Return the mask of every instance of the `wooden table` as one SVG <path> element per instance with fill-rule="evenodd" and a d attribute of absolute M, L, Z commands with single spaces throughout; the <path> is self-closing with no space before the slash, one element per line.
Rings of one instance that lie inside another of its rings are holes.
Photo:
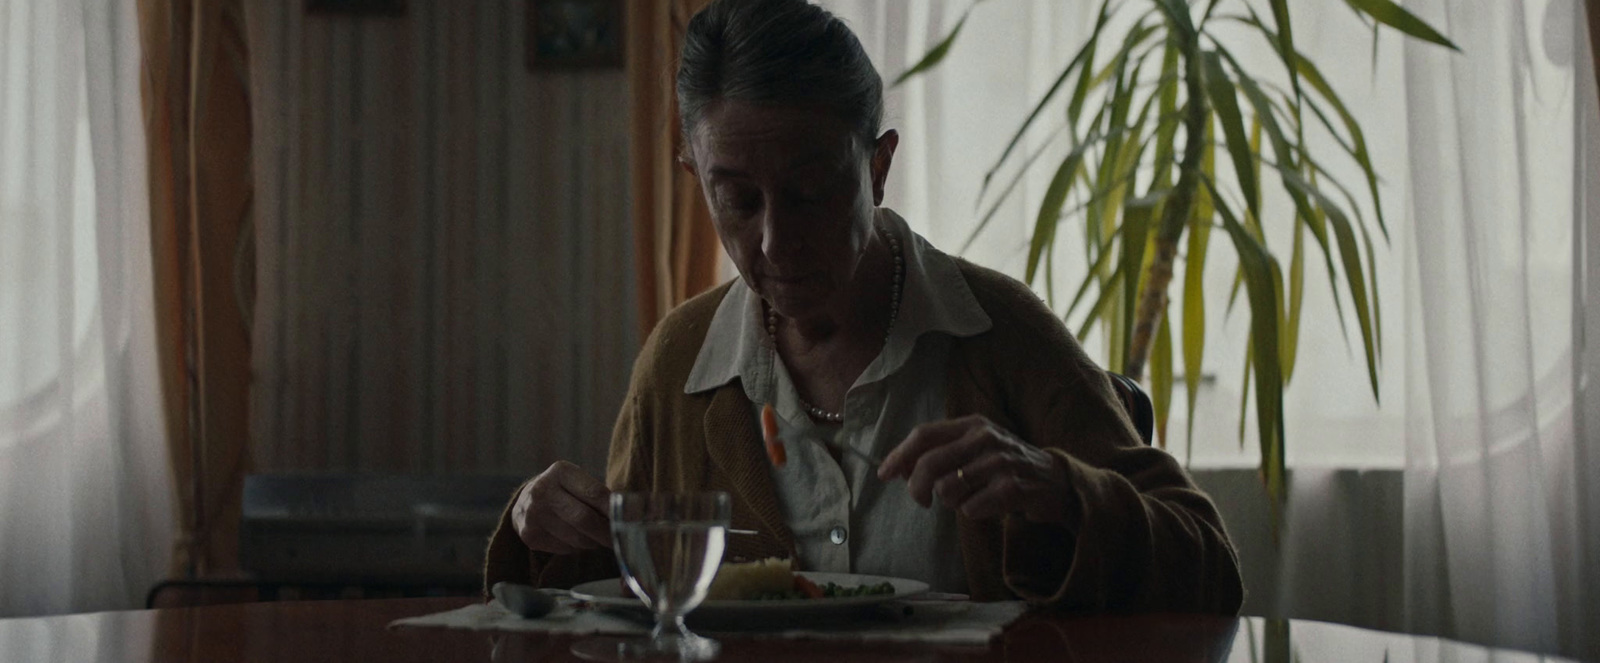
<path fill-rule="evenodd" d="M 444 611 L 465 605 L 460 598 L 404 599 L 262 603 L 0 620 L 0 660 L 25 662 L 72 661 L 288 662 L 349 661 L 403 662 L 576 661 L 567 651 L 574 638 L 435 630 L 385 630 L 393 619 Z M 1486 650 L 1470 645 L 1313 622 L 1170 615 L 1077 618 L 1030 614 L 986 648 L 859 645 L 725 638 L 722 661 L 827 661 L 831 663 L 883 661 L 1288 661 L 1291 648 L 1305 661 L 1423 661 L 1483 659 Z M 1522 660 L 1515 655 L 1494 660 Z"/>

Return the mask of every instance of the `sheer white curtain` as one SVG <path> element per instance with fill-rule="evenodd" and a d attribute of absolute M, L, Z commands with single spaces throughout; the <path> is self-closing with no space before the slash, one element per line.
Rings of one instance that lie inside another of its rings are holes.
<path fill-rule="evenodd" d="M 0 0 L 0 616 L 7 616 L 140 607 L 144 591 L 167 569 L 172 521 L 165 438 L 156 365 L 144 137 L 140 102 L 138 37 L 134 3 L 109 0 Z"/>
<path fill-rule="evenodd" d="M 1325 276 L 1308 269 L 1296 381 L 1285 394 L 1293 490 L 1280 543 L 1241 541 L 1241 545 L 1270 555 L 1245 558 L 1247 578 L 1256 577 L 1247 611 L 1434 633 L 1506 646 L 1598 656 L 1579 626 L 1600 623 L 1593 568 L 1600 526 L 1582 478 L 1598 476 L 1595 434 L 1579 434 L 1574 309 L 1581 310 L 1576 199 L 1592 185 L 1574 179 L 1575 108 L 1596 96 L 1579 3 L 1572 0 L 1415 0 L 1405 3 L 1463 46 L 1460 55 L 1383 32 L 1374 64 L 1370 33 L 1340 0 L 1293 2 L 1297 46 L 1319 64 L 1365 127 L 1393 236 L 1377 253 L 1383 332 L 1382 402 L 1373 402 L 1360 353 L 1339 332 Z M 903 133 L 888 198 L 920 232 L 948 251 L 960 250 L 972 231 L 981 178 L 1021 120 L 1083 41 L 1098 3 L 1030 0 L 977 5 L 954 49 L 936 71 L 889 93 L 889 124 Z M 1258 460 L 1253 444 L 1239 445 L 1241 370 L 1248 314 L 1208 317 L 1207 383 L 1197 404 L 1194 449 L 1175 434 L 1170 448 L 1198 468 L 1253 466 Z M 895 76 L 953 28 L 971 0 L 889 3 L 872 0 L 821 0 L 851 24 L 886 77 Z M 1052 169 L 1039 168 L 964 255 L 982 264 L 1020 275 L 1034 214 Z M 1221 32 L 1244 65 L 1271 78 L 1282 69 L 1264 41 L 1247 33 Z M 1211 311 L 1222 312 L 1234 269 L 1229 252 L 1213 251 L 1206 268 Z M 1055 292 L 1069 291 L 1081 276 L 1081 247 L 1059 247 Z M 1332 157 L 1338 148 L 1323 135 L 1320 151 L 1347 183 L 1360 180 Z M 1181 432 L 1188 414 L 1176 403 L 1170 429 Z M 1268 195 L 1268 215 L 1290 209 Z M 1246 411 L 1244 438 L 1254 440 L 1253 416 Z M 1047 132 L 1035 132 L 1023 145 L 1040 147 Z M 1218 499 L 1263 499 L 1244 490 Z M 1217 11 L 1239 9 L 1239 0 L 1228 0 Z M 1288 250 L 1269 228 L 1269 244 Z"/>
<path fill-rule="evenodd" d="M 1600 525 L 1600 514 L 1582 502 L 1582 484 L 1597 479 L 1583 464 L 1599 450 L 1593 432 L 1580 433 L 1577 361 L 1583 348 L 1573 309 L 1582 310 L 1581 231 L 1580 183 L 1574 166 L 1593 154 L 1578 150 L 1575 108 L 1592 109 L 1595 94 L 1581 6 L 1561 0 L 1514 3 L 1430 0 L 1408 3 L 1456 37 L 1467 51 L 1458 57 L 1406 46 L 1411 205 L 1408 223 L 1417 240 L 1409 279 L 1405 512 L 1407 617 L 1410 627 L 1500 645 L 1595 656 L 1600 592 L 1583 536 Z"/>

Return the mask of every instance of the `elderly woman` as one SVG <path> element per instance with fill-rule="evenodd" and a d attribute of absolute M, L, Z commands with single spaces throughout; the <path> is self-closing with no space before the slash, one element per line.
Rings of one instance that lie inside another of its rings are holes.
<path fill-rule="evenodd" d="M 617 575 L 607 520 L 609 491 L 728 491 L 733 499 L 733 526 L 758 533 L 728 538 L 729 558 L 795 557 L 802 569 L 914 578 L 982 600 L 1015 598 L 1080 611 L 1166 610 L 1235 613 L 1243 600 L 1236 558 L 1215 508 L 1168 454 L 1141 443 L 1103 371 L 1091 362 L 1058 318 L 1022 283 L 938 251 L 881 202 L 900 136 L 882 128 L 882 80 L 854 35 L 838 18 L 802 0 L 717 0 L 689 21 L 676 82 L 686 148 L 681 165 L 698 177 L 717 232 L 741 277 L 684 303 L 661 321 L 642 349 L 613 436 L 603 484 L 582 467 L 558 462 L 519 489 L 489 547 L 485 580 L 560 586 Z M 789 459 L 781 468 L 768 461 L 758 418 L 766 403 L 778 413 Z"/>

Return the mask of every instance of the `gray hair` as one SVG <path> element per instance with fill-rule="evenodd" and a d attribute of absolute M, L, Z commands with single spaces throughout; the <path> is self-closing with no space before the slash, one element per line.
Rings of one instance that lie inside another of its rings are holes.
<path fill-rule="evenodd" d="M 877 137 L 884 112 L 882 79 L 853 32 L 839 19 L 827 11 L 804 0 L 716 0 L 693 16 L 687 27 L 675 84 L 686 146 L 708 105 L 718 100 L 735 100 L 759 105 L 814 107 L 833 113 L 848 124 L 869 147 Z"/>

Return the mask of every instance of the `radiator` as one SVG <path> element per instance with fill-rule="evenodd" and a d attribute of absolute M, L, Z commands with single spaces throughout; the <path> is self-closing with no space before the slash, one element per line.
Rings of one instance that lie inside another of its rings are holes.
<path fill-rule="evenodd" d="M 247 476 L 244 486 L 241 529 L 241 566 L 258 580 L 285 583 L 341 583 L 355 585 L 415 585 L 470 586 L 479 582 L 486 545 L 510 496 L 525 478 L 518 476 L 423 476 L 267 474 Z"/>

